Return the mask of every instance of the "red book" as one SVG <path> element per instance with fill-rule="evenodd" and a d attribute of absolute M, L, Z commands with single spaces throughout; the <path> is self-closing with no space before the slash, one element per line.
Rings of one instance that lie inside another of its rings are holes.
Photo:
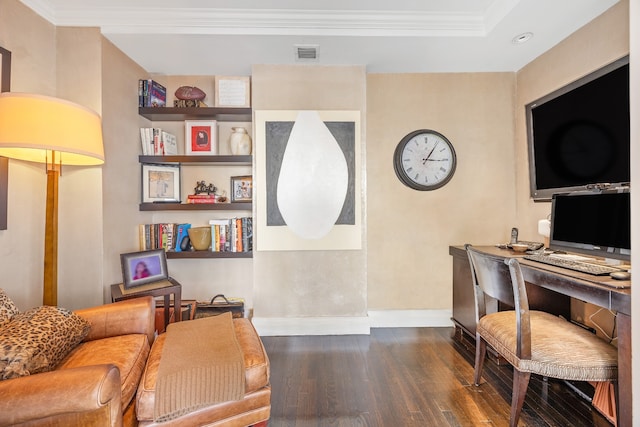
<path fill-rule="evenodd" d="M 216 202 L 215 198 L 210 198 L 212 199 L 206 198 L 202 198 L 204 199 L 198 198 L 188 198 L 187 201 L 188 204 L 212 204 L 216 203 Z"/>
<path fill-rule="evenodd" d="M 214 194 L 192 194 L 187 196 L 189 197 L 187 198 L 198 199 L 215 199 L 217 196 Z"/>

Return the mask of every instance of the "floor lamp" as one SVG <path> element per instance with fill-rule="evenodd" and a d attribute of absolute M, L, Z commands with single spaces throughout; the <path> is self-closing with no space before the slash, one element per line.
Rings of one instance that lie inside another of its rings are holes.
<path fill-rule="evenodd" d="M 33 94 L 5 92 L 0 95 L 0 155 L 8 158 L 42 163 L 46 163 L 47 175 L 43 294 L 43 305 L 57 305 L 58 214 L 58 183 L 61 165 L 88 166 L 104 164 L 104 152 L 100 117 L 92 110 L 65 100 Z"/>

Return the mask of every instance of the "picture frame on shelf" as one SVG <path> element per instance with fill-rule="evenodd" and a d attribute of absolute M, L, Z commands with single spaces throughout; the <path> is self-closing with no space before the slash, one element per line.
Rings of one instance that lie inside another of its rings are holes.
<path fill-rule="evenodd" d="M 185 153 L 188 155 L 217 155 L 218 151 L 217 130 L 217 121 L 213 120 L 192 120 L 190 121 L 185 121 Z"/>
<path fill-rule="evenodd" d="M 215 107 L 246 108 L 250 108 L 251 104 L 250 97 L 250 77 L 246 76 L 214 76 L 214 101 Z"/>
<path fill-rule="evenodd" d="M 123 279 L 123 287 L 127 289 L 155 282 L 161 282 L 168 279 L 168 274 L 166 256 L 164 249 L 151 250 L 120 254 Z"/>
<path fill-rule="evenodd" d="M 164 165 L 142 164 L 142 203 L 167 202 L 175 202 L 180 203 L 181 199 L 180 192 L 181 185 L 180 180 L 180 165 Z"/>
<path fill-rule="evenodd" d="M 253 188 L 252 175 L 245 175 L 243 176 L 233 176 L 230 178 L 231 182 L 230 189 L 231 187 L 231 202 L 251 202 L 252 198 Z"/>

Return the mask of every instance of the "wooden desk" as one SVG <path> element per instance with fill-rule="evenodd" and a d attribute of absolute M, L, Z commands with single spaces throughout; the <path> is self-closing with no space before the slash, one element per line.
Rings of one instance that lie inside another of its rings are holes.
<path fill-rule="evenodd" d="M 622 427 L 631 426 L 632 415 L 631 352 L 631 297 L 630 282 L 616 281 L 606 276 L 593 276 L 526 260 L 520 259 L 523 275 L 527 285 L 527 291 L 536 292 L 530 307 L 556 314 L 563 314 L 569 307 L 565 306 L 568 297 L 574 298 L 616 311 L 617 315 L 618 345 L 618 359 L 619 415 L 618 426 Z M 475 339 L 475 306 L 470 268 L 468 258 L 463 246 L 450 246 L 449 252 L 453 259 L 453 321 L 457 329 L 469 334 Z M 476 248 L 488 253 L 506 258 L 519 257 L 523 256 L 507 249 L 501 249 L 491 246 L 476 246 Z"/>
<path fill-rule="evenodd" d="M 138 288 L 132 288 L 123 292 L 122 284 L 115 284 L 111 285 L 111 290 L 112 302 L 144 296 L 164 297 L 164 322 L 165 330 L 169 323 L 170 317 L 170 297 L 173 293 L 174 299 L 174 307 L 181 307 L 181 285 L 176 281 L 170 278 L 168 279 L 172 285 L 156 288 L 149 285 L 143 285 Z M 181 316 L 176 314 L 175 319 L 176 322 L 181 320 Z"/>

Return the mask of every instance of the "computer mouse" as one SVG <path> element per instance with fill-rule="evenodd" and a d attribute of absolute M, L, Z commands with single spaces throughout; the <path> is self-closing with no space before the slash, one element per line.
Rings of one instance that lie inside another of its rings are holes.
<path fill-rule="evenodd" d="M 629 280 L 631 277 L 631 273 L 630 273 L 626 271 L 616 271 L 611 273 L 610 272 L 610 277 L 617 280 Z"/>

